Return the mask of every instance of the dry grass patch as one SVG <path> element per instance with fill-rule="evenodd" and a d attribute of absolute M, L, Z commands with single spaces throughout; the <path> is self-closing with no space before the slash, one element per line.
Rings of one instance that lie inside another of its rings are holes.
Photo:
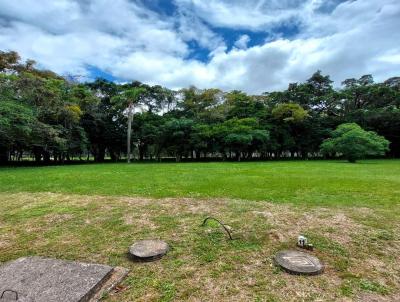
<path fill-rule="evenodd" d="M 0 215 L 0 261 L 8 261 L 22 256 L 37 255 L 123 266 L 132 271 L 117 292 L 105 297 L 104 301 L 349 301 L 363 299 L 367 301 L 387 301 L 399 294 L 400 258 L 400 223 L 397 218 L 400 212 L 396 207 L 389 210 L 350 207 L 334 208 L 310 207 L 241 200 L 173 198 L 159 199 L 42 193 L 0 193 L 0 205 L 3 210 Z M 323 276 L 305 277 L 288 275 L 275 267 L 272 257 L 281 248 L 295 248 L 296 237 L 301 233 L 309 237 L 316 248 L 314 252 L 327 266 Z M 130 262 L 126 256 L 127 249 L 136 239 L 162 238 L 170 244 L 171 250 L 161 261 L 142 264 Z M 229 241 L 219 226 L 211 222 L 204 227 L 200 226 L 206 216 L 215 216 L 232 227 L 235 240 Z"/>

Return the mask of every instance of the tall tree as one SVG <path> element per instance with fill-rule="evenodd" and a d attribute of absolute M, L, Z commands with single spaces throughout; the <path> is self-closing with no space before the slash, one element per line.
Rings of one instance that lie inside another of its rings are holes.
<path fill-rule="evenodd" d="M 125 110 L 127 115 L 127 162 L 130 163 L 131 161 L 131 151 L 132 137 L 131 133 L 132 129 L 132 119 L 135 107 L 139 102 L 141 98 L 145 93 L 146 89 L 142 87 L 133 87 L 122 91 L 120 94 L 114 97 L 114 101 L 126 108 Z"/>

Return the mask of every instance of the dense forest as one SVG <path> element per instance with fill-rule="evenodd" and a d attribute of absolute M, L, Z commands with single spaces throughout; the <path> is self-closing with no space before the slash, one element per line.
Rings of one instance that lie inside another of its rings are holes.
<path fill-rule="evenodd" d="M 157 85 L 152 86 L 137 82 L 119 84 L 100 79 L 84 83 L 60 76 L 50 71 L 36 68 L 34 60 L 22 61 L 17 52 L 0 52 L 0 162 L 31 160 L 42 163 L 94 160 L 99 163 L 106 159 L 116 161 L 127 157 L 127 146 L 131 147 L 134 160 L 161 160 L 166 158 L 199 160 L 204 159 L 239 160 L 291 158 L 319 158 L 328 154 L 321 152 L 321 146 L 339 125 L 346 123 L 356 123 L 363 129 L 376 132 L 388 140 L 390 144 L 385 156 L 400 157 L 400 77 L 392 77 L 381 83 L 375 83 L 371 75 L 365 75 L 358 79 L 345 79 L 340 89 L 335 89 L 329 76 L 317 71 L 304 83 L 291 83 L 285 91 L 267 92 L 260 95 L 249 95 L 240 91 L 223 92 L 217 89 L 199 89 L 191 87 L 175 91 Z M 331 153 L 330 156 L 340 156 L 340 153 Z M 264 74 L 268 78 L 268 69 Z M 127 133 L 131 126 L 131 134 Z"/>

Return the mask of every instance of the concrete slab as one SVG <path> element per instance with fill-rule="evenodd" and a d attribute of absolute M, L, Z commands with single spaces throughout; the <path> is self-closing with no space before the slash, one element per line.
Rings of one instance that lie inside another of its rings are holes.
<path fill-rule="evenodd" d="M 19 301 L 46 302 L 58 302 L 62 301 L 75 302 L 82 302 L 93 301 L 92 299 L 113 274 L 114 268 L 106 265 L 92 264 L 37 257 L 26 257 L 12 261 L 0 266 L 0 294 L 6 290 L 12 290 L 17 292 L 19 296 Z M 8 297 L 9 301 L 13 297 Z"/>
<path fill-rule="evenodd" d="M 124 278 L 128 275 L 129 271 L 128 269 L 121 267 L 115 267 L 112 273 L 112 274 L 108 280 L 102 284 L 101 288 L 87 301 L 90 302 L 95 302 L 100 301 L 105 293 L 108 293 L 113 290 L 116 286 L 122 282 Z M 2 302 L 1 299 L 0 302 Z"/>

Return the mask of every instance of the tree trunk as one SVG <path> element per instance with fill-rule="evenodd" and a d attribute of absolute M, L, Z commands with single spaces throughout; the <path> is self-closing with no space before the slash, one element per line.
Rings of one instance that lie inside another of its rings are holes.
<path fill-rule="evenodd" d="M 92 149 L 91 151 L 94 157 L 94 161 L 97 162 L 102 162 L 104 161 L 105 153 L 105 146 L 96 144 L 94 144 L 92 145 Z M 89 153 L 88 156 L 87 160 L 89 161 Z"/>
<path fill-rule="evenodd" d="M 127 163 L 130 163 L 131 161 L 131 137 L 132 119 L 132 112 L 133 106 L 131 102 L 128 107 L 128 123 L 127 128 L 128 126 L 127 133 Z"/>
<path fill-rule="evenodd" d="M 22 161 L 23 157 L 23 151 L 19 151 L 18 154 L 18 161 Z"/>
<path fill-rule="evenodd" d="M 118 153 L 112 150 L 109 150 L 110 157 L 112 161 L 116 162 L 118 159 Z"/>
<path fill-rule="evenodd" d="M 40 163 L 42 157 L 41 150 L 39 149 L 40 148 L 34 147 L 33 151 L 35 159 L 35 161 L 36 163 Z"/>
<path fill-rule="evenodd" d="M 101 146 L 99 146 L 96 154 L 95 155 L 95 161 L 98 162 L 104 162 L 105 152 L 105 147 Z"/>
<path fill-rule="evenodd" d="M 46 164 L 50 163 L 50 153 L 47 151 L 43 151 L 42 154 L 43 152 L 43 157 L 44 161 Z"/>
<path fill-rule="evenodd" d="M 9 158 L 8 157 L 8 150 L 4 147 L 0 147 L 0 163 L 5 164 L 3 163 L 7 163 Z"/>
<path fill-rule="evenodd" d="M 140 143 L 139 144 L 138 148 L 139 154 L 139 158 L 141 162 L 142 160 L 143 162 L 145 153 L 146 149 L 146 146 L 144 144 Z"/>

